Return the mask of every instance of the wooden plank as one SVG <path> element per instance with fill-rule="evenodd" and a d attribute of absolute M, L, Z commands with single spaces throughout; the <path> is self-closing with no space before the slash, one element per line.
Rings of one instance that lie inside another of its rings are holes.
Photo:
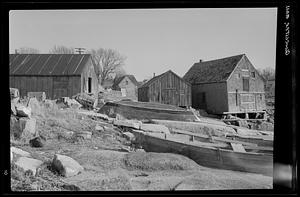
<path fill-rule="evenodd" d="M 253 150 L 258 150 L 269 151 L 273 151 L 273 147 L 259 146 L 247 146 L 247 145 L 243 147 L 247 150 L 249 149 L 250 151 L 250 149 Z"/>
<path fill-rule="evenodd" d="M 233 150 L 233 151 L 238 152 L 244 152 L 245 153 L 246 152 L 242 144 L 234 143 L 230 143 Z"/>
<path fill-rule="evenodd" d="M 213 136 L 211 137 L 210 137 L 206 135 L 194 133 L 187 131 L 176 129 L 172 129 L 173 132 L 178 133 L 184 134 L 192 136 L 199 137 L 205 139 L 212 139 L 212 140 L 224 142 L 229 143 L 237 143 L 250 146 L 254 147 L 258 145 L 257 144 L 246 142 L 245 142 L 234 140 L 218 137 Z"/>

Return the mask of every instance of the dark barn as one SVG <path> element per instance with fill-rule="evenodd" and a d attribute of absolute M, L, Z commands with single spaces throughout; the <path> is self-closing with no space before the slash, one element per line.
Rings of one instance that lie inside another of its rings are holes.
<path fill-rule="evenodd" d="M 192 108 L 203 109 L 210 113 L 218 114 L 235 113 L 260 112 L 264 111 L 266 108 L 265 100 L 264 83 L 263 79 L 248 59 L 245 54 L 209 61 L 200 61 L 192 66 L 182 79 L 184 79 L 192 84 Z"/>
<path fill-rule="evenodd" d="M 140 87 L 138 89 L 138 101 L 147 102 L 156 102 L 166 104 L 174 105 L 176 106 L 187 107 L 191 106 L 191 85 L 185 81 L 180 77 L 170 70 L 162 74 L 154 77 Z"/>
<path fill-rule="evenodd" d="M 84 93 L 98 94 L 98 80 L 93 67 L 90 54 L 10 54 L 10 63 L 9 67 L 10 79 L 10 87 L 19 89 L 21 97 L 27 96 L 27 92 L 46 92 L 46 98 L 55 99 L 62 97 L 70 97 L 78 93 Z"/>

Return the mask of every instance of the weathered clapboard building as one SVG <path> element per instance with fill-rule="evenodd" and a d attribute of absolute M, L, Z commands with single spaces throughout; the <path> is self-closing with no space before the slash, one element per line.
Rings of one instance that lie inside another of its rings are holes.
<path fill-rule="evenodd" d="M 259 114 L 258 112 L 263 112 L 266 108 L 264 86 L 264 81 L 257 71 L 246 56 L 245 54 L 219 59 L 208 61 L 200 61 L 192 66 L 184 76 L 183 79 L 184 79 L 192 84 L 192 108 L 203 109 L 210 113 L 219 114 L 239 114 L 243 113 L 247 116 L 250 112 L 256 112 L 251 114 L 251 116 Z"/>
<path fill-rule="evenodd" d="M 90 93 L 97 94 L 98 90 L 98 80 L 91 62 L 91 54 L 10 54 L 9 73 L 10 87 L 19 89 L 21 97 L 26 96 L 28 92 L 33 92 L 42 91 L 46 93 L 47 98 L 54 99 L 62 97 L 70 97 L 78 93 Z"/>
<path fill-rule="evenodd" d="M 138 101 L 147 102 L 155 102 L 174 105 L 176 106 L 187 107 L 191 106 L 191 85 L 176 74 L 170 70 L 162 74 L 154 77 L 140 87 L 138 89 Z"/>
<path fill-rule="evenodd" d="M 130 99 L 137 100 L 137 95 L 138 83 L 136 79 L 133 75 L 125 75 L 115 78 L 114 82 L 112 86 L 112 88 L 113 90 L 122 91 L 123 95 Z"/>

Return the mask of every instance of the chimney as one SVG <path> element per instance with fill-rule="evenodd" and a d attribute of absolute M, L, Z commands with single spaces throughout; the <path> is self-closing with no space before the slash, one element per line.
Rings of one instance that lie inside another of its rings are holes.
<path fill-rule="evenodd" d="M 204 60 L 201 59 L 199 59 L 199 63 L 200 63 Z"/>
<path fill-rule="evenodd" d="M 153 77 L 155 77 L 155 73 L 153 73 Z"/>

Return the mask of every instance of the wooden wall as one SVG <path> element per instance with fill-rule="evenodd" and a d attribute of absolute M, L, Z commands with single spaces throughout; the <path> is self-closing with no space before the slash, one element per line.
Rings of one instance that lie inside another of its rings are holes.
<path fill-rule="evenodd" d="M 21 98 L 22 97 L 27 96 L 27 92 L 36 92 L 41 91 L 46 93 L 46 98 L 52 99 L 56 99 L 62 97 L 70 97 L 78 93 L 80 93 L 80 76 L 10 76 L 10 81 L 9 85 L 10 87 L 19 89 Z"/>
<path fill-rule="evenodd" d="M 191 85 L 186 82 L 181 78 L 171 72 L 166 73 L 149 84 L 147 88 L 139 88 L 139 94 L 138 92 L 139 97 L 139 101 L 157 102 L 160 103 L 173 105 L 180 106 L 191 106 Z"/>
<path fill-rule="evenodd" d="M 229 112 L 233 112 L 256 111 L 261 111 L 266 109 L 264 85 L 264 81 L 255 68 L 248 59 L 247 57 L 243 57 L 227 81 L 228 96 L 228 100 Z M 243 91 L 243 78 L 249 79 L 249 91 Z M 254 76 L 252 75 L 254 72 Z"/>
<path fill-rule="evenodd" d="M 119 82 L 118 87 L 119 88 L 115 89 L 121 91 L 121 88 L 126 90 L 126 97 L 131 99 L 133 100 L 137 100 L 137 87 L 127 76 L 123 78 L 122 81 Z"/>
<path fill-rule="evenodd" d="M 145 102 L 149 102 L 149 98 L 148 94 L 149 90 L 148 92 L 149 87 L 142 87 L 138 88 L 138 101 Z"/>
<path fill-rule="evenodd" d="M 208 112 L 214 114 L 220 114 L 224 112 L 228 111 L 227 90 L 226 82 L 222 82 L 224 83 L 212 83 L 200 84 L 192 85 L 192 106 L 193 108 L 206 110 Z"/>
<path fill-rule="evenodd" d="M 89 61 L 86 66 L 83 70 L 81 76 L 81 90 L 79 90 L 83 93 L 88 93 L 88 78 L 92 78 L 92 93 L 96 95 L 98 95 L 99 88 L 98 79 L 93 66 L 90 60 Z"/>

